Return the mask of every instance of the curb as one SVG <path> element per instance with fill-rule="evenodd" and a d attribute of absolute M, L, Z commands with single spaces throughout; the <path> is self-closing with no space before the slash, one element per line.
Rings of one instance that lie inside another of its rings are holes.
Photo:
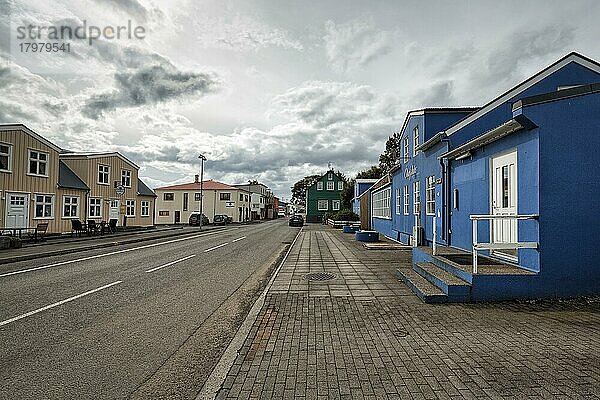
<path fill-rule="evenodd" d="M 188 234 L 192 235 L 201 232 L 218 231 L 223 230 L 227 227 L 221 227 L 215 228 L 206 231 L 190 232 L 179 232 L 143 238 L 129 238 L 125 240 L 108 242 L 93 245 L 50 251 L 41 253 L 37 253 L 19 256 L 0 258 L 0 265 L 16 262 L 25 261 L 42 258 L 53 256 L 69 254 L 86 251 L 129 244 L 142 242 L 176 236 L 182 236 Z"/>
<path fill-rule="evenodd" d="M 215 399 L 228 373 L 233 365 L 238 354 L 250 332 L 259 314 L 265 303 L 266 296 L 279 272 L 287 259 L 303 228 L 301 228 L 275 271 L 264 290 L 254 304 L 235 335 L 217 363 L 201 390 L 196 397 L 196 400 L 211 400 Z"/>

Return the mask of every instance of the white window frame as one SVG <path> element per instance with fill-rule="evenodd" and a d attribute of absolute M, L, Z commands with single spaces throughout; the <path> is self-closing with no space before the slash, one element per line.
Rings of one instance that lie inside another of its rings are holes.
<path fill-rule="evenodd" d="M 121 183 L 124 187 L 129 188 L 133 187 L 132 186 L 132 171 L 123 169 L 121 171 Z"/>
<path fill-rule="evenodd" d="M 335 211 L 339 211 L 340 209 L 340 200 L 332 200 L 332 210 Z"/>
<path fill-rule="evenodd" d="M 2 152 L 1 154 L 0 152 L 0 156 L 4 156 L 7 157 L 7 169 L 4 169 L 0 168 L 0 172 L 12 172 L 13 152 L 13 145 L 9 143 L 0 142 L 0 145 L 9 147 L 8 148 L 7 153 Z"/>
<path fill-rule="evenodd" d="M 391 186 L 388 186 L 378 191 L 373 193 L 372 198 L 372 216 L 378 218 L 391 219 Z"/>
<path fill-rule="evenodd" d="M 338 191 L 342 191 L 344 188 L 344 182 L 342 181 L 338 181 Z"/>
<path fill-rule="evenodd" d="M 80 214 L 80 196 L 63 196 L 62 219 L 78 219 Z M 65 212 L 68 205 L 68 213 Z M 75 203 L 72 199 L 76 199 Z M 75 212 L 72 211 L 75 210 Z"/>
<path fill-rule="evenodd" d="M 28 149 L 27 175 L 39 177 L 48 177 L 49 157 L 49 153 L 35 149 Z M 31 172 L 31 164 L 33 161 L 36 165 L 36 172 Z M 40 165 L 45 165 L 45 173 L 43 174 L 39 173 L 40 169 Z M 45 155 L 45 160 L 40 159 L 39 155 Z M 34 153 L 38 156 L 32 157 L 32 153 Z"/>
<path fill-rule="evenodd" d="M 400 188 L 395 188 L 395 202 L 396 200 L 395 207 L 395 211 L 396 215 L 400 215 L 401 213 L 402 203 L 401 192 Z"/>
<path fill-rule="evenodd" d="M 414 215 L 418 215 L 420 210 L 420 181 L 416 180 L 418 181 L 413 182 L 413 213 Z"/>
<path fill-rule="evenodd" d="M 333 191 L 335 188 L 335 182 L 333 181 L 328 181 L 327 184 L 327 190 L 329 191 Z"/>
<path fill-rule="evenodd" d="M 110 166 L 102 164 L 98 164 L 97 169 L 97 184 L 104 185 L 110 185 Z M 106 177 L 106 181 L 102 180 L 101 181 L 101 176 Z"/>
<path fill-rule="evenodd" d="M 93 219 L 101 219 L 102 217 L 102 198 L 94 197 L 90 197 L 88 200 L 88 218 Z M 91 211 L 94 210 L 94 212 Z"/>
<path fill-rule="evenodd" d="M 409 149 L 409 141 L 408 134 L 404 137 L 403 142 L 403 157 L 404 163 L 408 162 L 410 158 L 408 157 L 410 156 Z"/>
<path fill-rule="evenodd" d="M 148 201 L 141 201 L 140 204 L 141 205 L 140 212 L 140 216 L 143 217 L 149 217 L 150 215 L 150 202 Z"/>
<path fill-rule="evenodd" d="M 321 191 L 323 190 L 323 181 L 318 181 L 317 184 L 316 190 Z"/>
<path fill-rule="evenodd" d="M 317 201 L 317 207 L 318 211 L 328 211 L 329 209 L 329 201 L 325 199 L 321 199 Z M 325 206 L 323 208 L 322 205 L 324 201 Z"/>
<path fill-rule="evenodd" d="M 426 215 L 435 216 L 435 176 L 428 176 L 426 182 Z"/>
<path fill-rule="evenodd" d="M 328 174 L 328 180 L 333 180 L 333 174 L 334 173 L 330 172 Z"/>
<path fill-rule="evenodd" d="M 403 214 L 405 215 L 409 215 L 410 211 L 410 196 L 409 185 L 405 185 L 404 187 L 403 200 Z"/>
<path fill-rule="evenodd" d="M 419 127 L 417 124 L 413 129 L 413 158 L 418 153 L 417 148 L 419 145 L 420 138 L 419 135 Z"/>
<path fill-rule="evenodd" d="M 39 220 L 45 220 L 54 218 L 54 210 L 55 196 L 54 194 L 38 193 L 34 193 L 34 218 L 32 219 Z M 50 207 L 50 215 L 46 216 L 47 215 L 37 216 L 37 209 L 38 205 L 42 205 L 42 214 L 45 214 L 46 207 Z M 38 202 L 38 197 L 42 197 L 42 202 Z M 50 202 L 45 201 L 49 198 Z"/>
<path fill-rule="evenodd" d="M 135 207 L 136 201 L 132 199 L 127 199 L 126 202 L 126 211 L 125 216 L 128 217 L 135 217 Z M 132 213 L 129 212 L 131 211 Z"/>

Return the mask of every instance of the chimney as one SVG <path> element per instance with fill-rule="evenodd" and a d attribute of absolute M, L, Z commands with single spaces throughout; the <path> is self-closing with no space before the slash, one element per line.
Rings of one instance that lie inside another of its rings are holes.
<path fill-rule="evenodd" d="M 195 183 L 199 183 L 199 175 L 196 174 L 195 177 L 194 183 L 195 181 Z"/>

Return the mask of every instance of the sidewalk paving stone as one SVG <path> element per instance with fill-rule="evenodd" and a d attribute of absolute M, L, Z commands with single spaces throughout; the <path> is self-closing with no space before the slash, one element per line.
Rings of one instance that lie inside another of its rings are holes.
<path fill-rule="evenodd" d="M 223 398 L 354 398 L 424 398 L 545 398 L 557 396 L 568 398 L 600 397 L 600 298 L 564 301 L 520 302 L 430 305 L 422 303 L 394 274 L 396 268 L 410 268 L 410 250 L 369 250 L 338 230 L 316 225 L 308 225 L 303 229 L 269 290 L 263 307 L 217 397 Z M 330 281 L 307 282 L 304 275 L 315 272 L 331 273 L 336 276 Z"/>

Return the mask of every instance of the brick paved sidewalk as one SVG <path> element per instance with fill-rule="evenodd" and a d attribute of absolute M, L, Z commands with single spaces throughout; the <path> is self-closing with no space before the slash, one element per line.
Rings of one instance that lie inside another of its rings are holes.
<path fill-rule="evenodd" d="M 366 250 L 350 236 L 326 227 L 310 225 L 304 228 L 269 292 L 266 301 L 220 391 L 217 398 L 321 398 L 326 399 L 349 398 L 587 398 L 600 396 L 600 300 L 537 303 L 457 304 L 427 305 L 421 302 L 394 276 L 395 268 L 410 266 L 410 253 L 401 251 Z M 310 272 L 332 272 L 337 278 L 325 283 L 306 282 L 304 275 Z"/>

